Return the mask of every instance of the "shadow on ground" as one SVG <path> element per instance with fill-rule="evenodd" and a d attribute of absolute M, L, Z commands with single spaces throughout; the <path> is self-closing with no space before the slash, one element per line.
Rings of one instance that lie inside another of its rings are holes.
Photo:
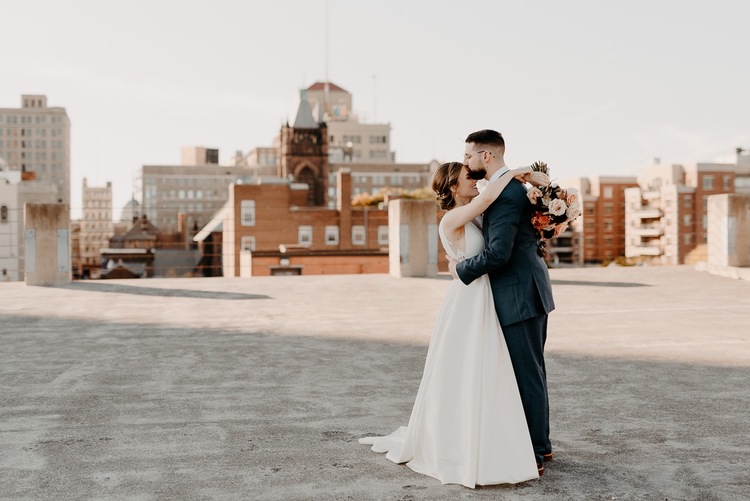
<path fill-rule="evenodd" d="M 82 281 L 76 281 L 69 285 L 55 287 L 61 289 L 80 290 L 96 292 L 103 292 L 163 297 L 177 297 L 207 299 L 236 300 L 271 299 L 267 295 L 239 293 L 218 291 L 205 291 L 185 289 L 159 288 L 150 287 L 134 286 L 119 284 L 110 284 L 103 281 L 92 282 Z"/>
<path fill-rule="evenodd" d="M 622 288 L 639 287 L 652 287 L 648 284 L 628 282 L 609 282 L 587 281 L 559 280 L 551 280 L 552 285 L 565 285 L 582 286 L 605 287 L 618 287 Z"/>
<path fill-rule="evenodd" d="M 444 486 L 356 443 L 361 436 L 386 433 L 406 424 L 422 373 L 426 347 L 347 339 L 282 336 L 253 333 L 4 315 L 0 375 L 0 425 L 4 453 L 0 457 L 0 491 L 12 499 L 149 498 L 189 499 L 238 498 L 265 500 L 346 499 L 432 500 L 453 499 L 621 499 L 718 500 L 743 498 L 750 489 L 744 454 L 750 447 L 749 397 L 747 390 L 747 369 L 548 354 L 552 431 L 556 456 L 542 479 L 515 486 L 486 487 L 474 491 L 458 486 Z"/>

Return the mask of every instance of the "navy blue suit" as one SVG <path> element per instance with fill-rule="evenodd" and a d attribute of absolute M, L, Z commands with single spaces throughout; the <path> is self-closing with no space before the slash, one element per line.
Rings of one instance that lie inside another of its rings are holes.
<path fill-rule="evenodd" d="M 543 352 L 547 334 L 547 316 L 554 308 L 551 286 L 547 266 L 537 252 L 537 242 L 534 229 L 531 223 L 531 205 L 526 195 L 526 187 L 514 178 L 486 211 L 483 218 L 484 251 L 457 264 L 456 271 L 461 281 L 467 284 L 487 273 L 491 284 L 495 307 L 509 351 L 521 397 L 537 462 L 542 463 L 544 454 L 552 452 L 549 437 L 549 406 L 547 392 L 546 371 Z"/>

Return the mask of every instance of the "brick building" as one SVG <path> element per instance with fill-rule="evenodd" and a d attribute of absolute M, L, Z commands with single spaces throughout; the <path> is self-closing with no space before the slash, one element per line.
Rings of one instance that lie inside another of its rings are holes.
<path fill-rule="evenodd" d="M 561 237 L 551 242 L 550 254 L 555 262 L 583 265 L 587 263 L 599 263 L 612 260 L 625 254 L 625 189 L 639 186 L 635 177 L 598 176 L 589 178 L 575 178 L 561 183 L 565 188 L 572 187 L 579 191 L 582 203 L 582 214 Z"/>

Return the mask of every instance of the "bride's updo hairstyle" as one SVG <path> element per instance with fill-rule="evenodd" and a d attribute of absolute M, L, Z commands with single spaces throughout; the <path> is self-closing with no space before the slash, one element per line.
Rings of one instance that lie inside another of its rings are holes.
<path fill-rule="evenodd" d="M 437 201 L 441 209 L 449 210 L 455 207 L 456 202 L 451 188 L 457 186 L 459 177 L 463 173 L 464 165 L 460 162 L 450 162 L 440 165 L 433 175 L 432 188 L 436 194 Z"/>

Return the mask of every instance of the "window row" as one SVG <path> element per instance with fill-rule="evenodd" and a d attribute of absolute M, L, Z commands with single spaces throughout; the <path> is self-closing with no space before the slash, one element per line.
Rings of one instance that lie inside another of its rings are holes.
<path fill-rule="evenodd" d="M 311 246 L 313 242 L 313 227 L 308 225 L 302 225 L 298 227 L 298 245 Z M 366 227 L 362 225 L 354 225 L 352 228 L 352 245 L 362 245 L 366 245 Z M 339 227 L 330 225 L 325 227 L 324 237 L 326 245 L 339 245 Z M 242 251 L 256 251 L 256 241 L 255 236 L 243 236 L 240 243 Z M 389 230 L 387 225 L 379 225 L 377 236 L 379 245 L 387 245 L 389 242 Z"/>

